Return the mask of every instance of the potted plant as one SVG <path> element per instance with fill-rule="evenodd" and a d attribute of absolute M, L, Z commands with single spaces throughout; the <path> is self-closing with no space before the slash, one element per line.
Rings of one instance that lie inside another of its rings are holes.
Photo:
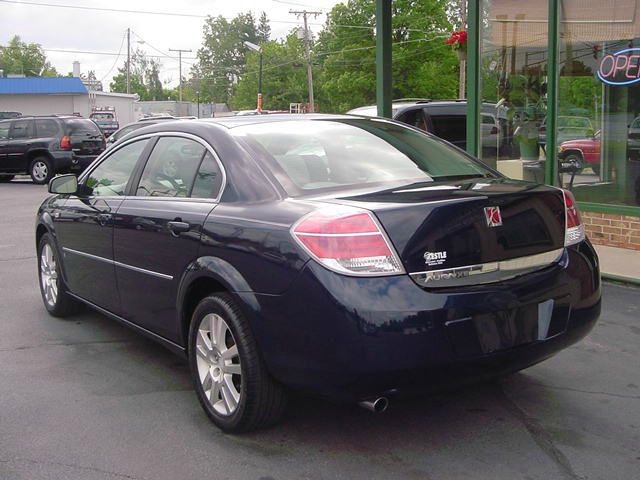
<path fill-rule="evenodd" d="M 444 42 L 449 45 L 450 45 L 457 54 L 460 61 L 466 61 L 467 55 L 467 32 L 463 30 L 452 32 L 451 36 Z"/>

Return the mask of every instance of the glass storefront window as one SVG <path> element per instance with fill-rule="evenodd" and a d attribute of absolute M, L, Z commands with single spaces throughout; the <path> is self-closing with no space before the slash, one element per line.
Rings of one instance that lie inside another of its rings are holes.
<path fill-rule="evenodd" d="M 559 172 L 561 184 L 573 190 L 578 201 L 620 205 L 640 205 L 640 23 L 638 19 L 640 2 L 632 0 L 622 2 L 614 0 L 559 0 L 560 21 L 558 146 Z"/>
<path fill-rule="evenodd" d="M 547 1 L 514 2 L 510 0 L 481 0 L 482 23 L 480 43 L 481 49 L 481 91 L 482 97 L 481 156 L 482 160 L 512 178 L 544 182 L 547 100 L 546 94 L 548 65 L 547 44 L 548 6 Z M 495 128 L 490 130 L 489 117 L 495 120 Z M 490 131 L 497 132 L 491 136 Z"/>
<path fill-rule="evenodd" d="M 484 162 L 513 178 L 556 184 L 573 190 L 578 201 L 615 206 L 640 206 L 640 0 L 531 0 L 527 2 L 515 2 L 511 0 L 480 0 L 480 45 L 481 139 L 480 156 Z M 550 71 L 558 77 L 556 133 L 557 151 L 549 152 L 547 148 L 548 87 Z M 549 2 L 556 2 L 560 16 L 558 62 L 550 68 L 548 50 Z M 545 178 L 545 165 L 548 158 L 557 159 L 556 178 Z"/>

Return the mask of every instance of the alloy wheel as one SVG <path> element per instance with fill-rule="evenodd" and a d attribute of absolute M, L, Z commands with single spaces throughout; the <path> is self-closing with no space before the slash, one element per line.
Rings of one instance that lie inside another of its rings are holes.
<path fill-rule="evenodd" d="M 41 253 L 40 272 L 40 277 L 45 300 L 50 307 L 54 307 L 56 304 L 58 296 L 58 280 L 56 260 L 53 250 L 50 244 L 46 243 L 42 249 Z"/>
<path fill-rule="evenodd" d="M 238 407 L 242 394 L 241 367 L 237 344 L 229 327 L 220 315 L 211 313 L 205 316 L 199 325 L 196 342 L 196 359 L 198 374 L 205 396 L 217 413 L 224 416 L 232 415 Z"/>
<path fill-rule="evenodd" d="M 43 181 L 47 178 L 48 174 L 48 167 L 43 161 L 38 161 L 33 164 L 32 171 L 33 177 L 38 181 Z"/>

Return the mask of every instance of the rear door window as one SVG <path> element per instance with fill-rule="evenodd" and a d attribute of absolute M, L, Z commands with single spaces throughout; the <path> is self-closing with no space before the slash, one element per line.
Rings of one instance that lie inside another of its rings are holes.
<path fill-rule="evenodd" d="M 205 148 L 202 144 L 190 139 L 179 137 L 161 137 L 157 142 L 146 164 L 136 191 L 136 196 L 173 197 L 187 197 L 191 190 L 197 173 L 205 152 Z"/>
<path fill-rule="evenodd" d="M 11 129 L 10 136 L 13 139 L 32 138 L 34 133 L 33 130 L 33 120 L 18 120 L 14 121 Z"/>
<path fill-rule="evenodd" d="M 214 199 L 218 197 L 222 183 L 222 173 L 217 162 L 211 153 L 207 151 L 203 159 L 195 179 L 190 197 L 197 198 L 203 198 Z"/>
<path fill-rule="evenodd" d="M 47 119 L 37 119 L 35 122 L 36 129 L 36 133 L 38 137 L 56 137 L 58 134 L 58 127 L 57 123 L 53 120 Z"/>

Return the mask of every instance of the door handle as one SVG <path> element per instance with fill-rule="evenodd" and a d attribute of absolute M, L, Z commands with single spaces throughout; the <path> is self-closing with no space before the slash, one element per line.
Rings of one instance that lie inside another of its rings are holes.
<path fill-rule="evenodd" d="M 177 236 L 178 235 L 182 233 L 184 233 L 190 230 L 190 224 L 186 222 L 178 221 L 170 221 L 169 223 L 168 221 L 168 226 L 172 233 L 173 234 Z"/>

